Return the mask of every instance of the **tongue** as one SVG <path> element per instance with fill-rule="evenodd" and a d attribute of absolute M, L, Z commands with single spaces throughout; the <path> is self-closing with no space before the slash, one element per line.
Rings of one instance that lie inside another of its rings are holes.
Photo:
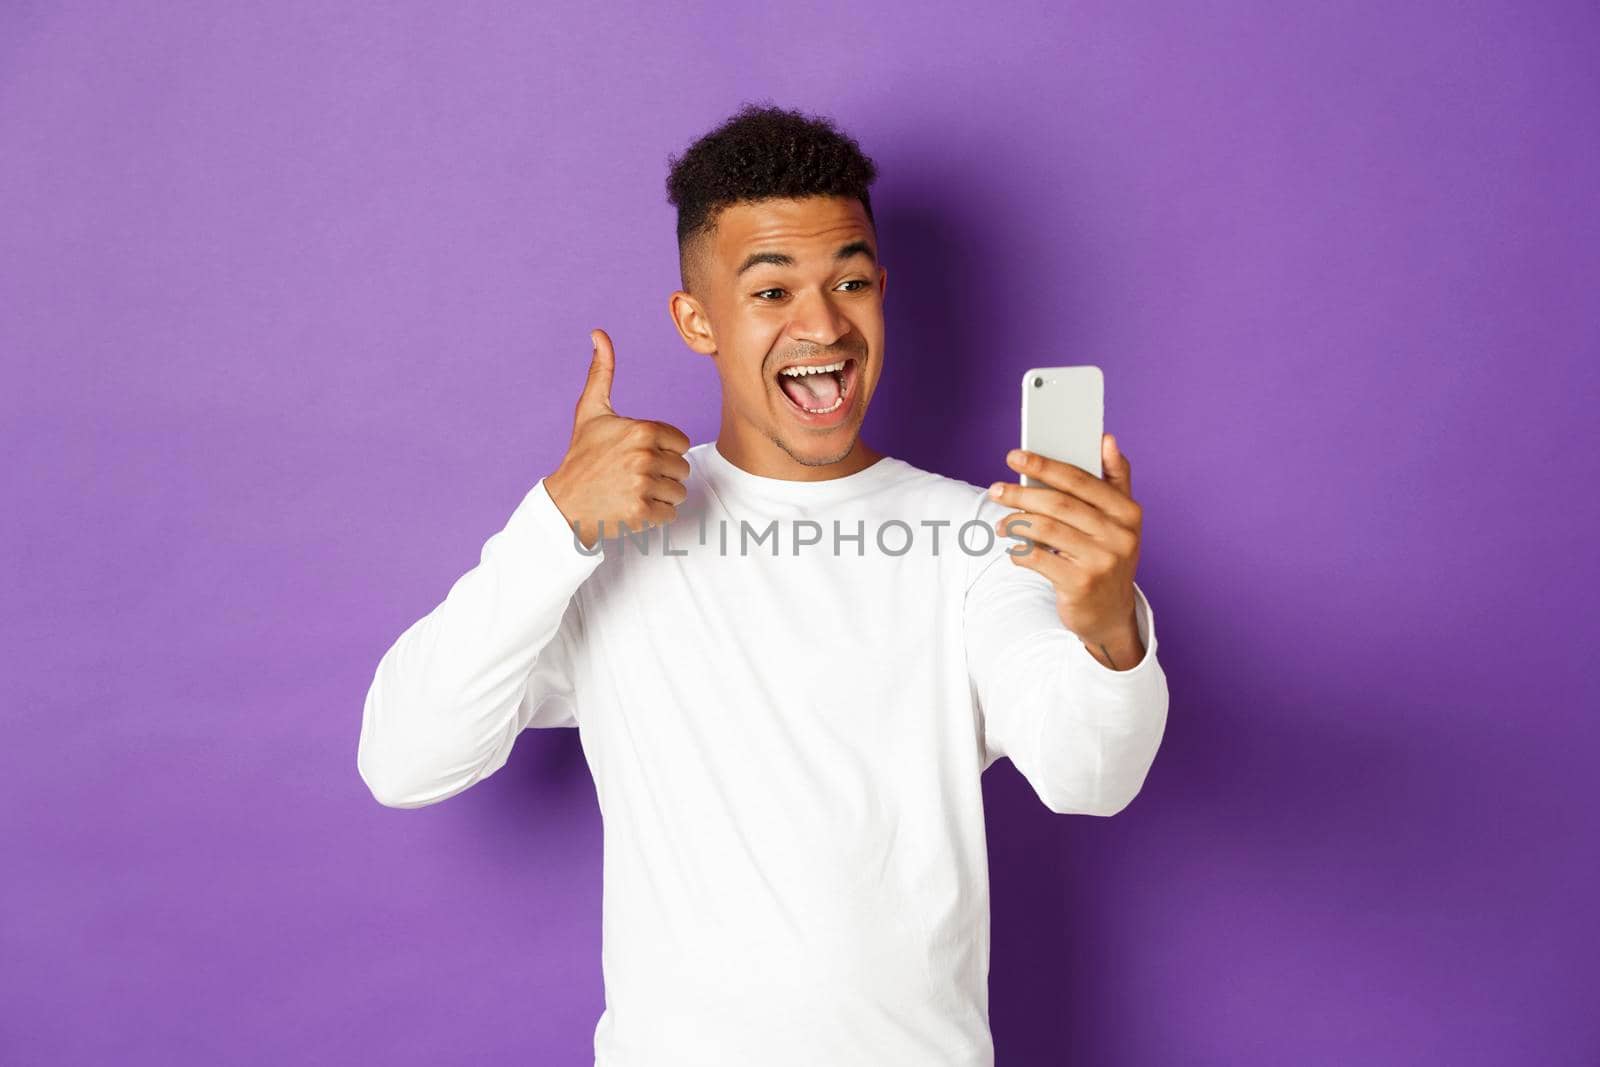
<path fill-rule="evenodd" d="M 839 396 L 840 388 L 836 372 L 796 376 L 780 375 L 780 386 L 791 400 L 805 408 L 819 409 L 831 406 Z"/>

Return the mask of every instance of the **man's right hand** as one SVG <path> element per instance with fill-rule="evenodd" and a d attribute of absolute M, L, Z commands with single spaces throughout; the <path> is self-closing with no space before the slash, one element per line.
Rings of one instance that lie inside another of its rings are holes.
<path fill-rule="evenodd" d="M 624 526 L 634 531 L 671 522 L 688 494 L 684 484 L 691 467 L 683 455 L 691 441 L 682 431 L 662 421 L 631 419 L 614 413 L 609 401 L 614 372 L 614 351 L 607 333 L 596 328 L 590 335 L 595 348 L 587 379 L 576 406 L 571 443 L 557 470 L 545 478 L 546 490 L 571 527 L 576 521 L 578 538 L 591 550 L 600 538 L 602 520 L 606 536 L 618 536 Z"/>

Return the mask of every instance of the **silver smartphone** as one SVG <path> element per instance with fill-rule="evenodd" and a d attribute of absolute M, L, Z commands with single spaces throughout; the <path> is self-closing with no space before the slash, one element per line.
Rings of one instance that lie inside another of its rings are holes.
<path fill-rule="evenodd" d="M 1033 368 L 1022 377 L 1021 447 L 1025 450 L 1078 466 L 1096 477 L 1102 477 L 1101 457 L 1104 420 L 1104 380 L 1101 368 L 1091 365 Z M 1021 482 L 1025 487 L 1043 484 L 1023 474 Z"/>

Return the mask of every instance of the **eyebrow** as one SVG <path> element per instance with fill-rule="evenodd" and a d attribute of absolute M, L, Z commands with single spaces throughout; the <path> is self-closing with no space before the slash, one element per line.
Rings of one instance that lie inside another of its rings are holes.
<path fill-rule="evenodd" d="M 785 267 L 791 267 L 795 265 L 796 260 L 785 252 L 754 252 L 742 263 L 736 273 L 736 277 L 741 276 L 750 269 L 761 264 L 769 264 Z M 876 264 L 876 257 L 868 242 L 859 239 L 841 246 L 835 253 L 833 259 L 837 263 L 857 255 L 865 255 L 872 263 Z"/>

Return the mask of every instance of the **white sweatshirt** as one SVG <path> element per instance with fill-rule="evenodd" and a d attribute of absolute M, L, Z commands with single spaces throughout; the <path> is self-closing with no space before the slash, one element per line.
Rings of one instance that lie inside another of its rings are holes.
<path fill-rule="evenodd" d="M 1135 586 L 1144 659 L 1123 672 L 1100 665 L 1059 619 L 1049 582 L 1005 557 L 1027 544 L 992 532 L 1010 511 L 975 486 L 887 457 L 850 476 L 807 483 L 746 473 L 706 442 L 687 451 L 689 496 L 672 525 L 583 548 L 539 480 L 438 607 L 407 629 L 381 659 L 364 706 L 357 769 L 380 803 L 406 809 L 444 801 L 501 768 L 523 728 L 576 726 L 603 816 L 602 967 L 607 1001 L 593 1034 L 596 1067 L 990 1067 L 994 1056 L 988 1021 L 989 899 L 981 772 L 1007 755 L 1051 811 L 1112 816 L 1139 793 L 1164 732 L 1169 697 L 1149 602 Z"/>

